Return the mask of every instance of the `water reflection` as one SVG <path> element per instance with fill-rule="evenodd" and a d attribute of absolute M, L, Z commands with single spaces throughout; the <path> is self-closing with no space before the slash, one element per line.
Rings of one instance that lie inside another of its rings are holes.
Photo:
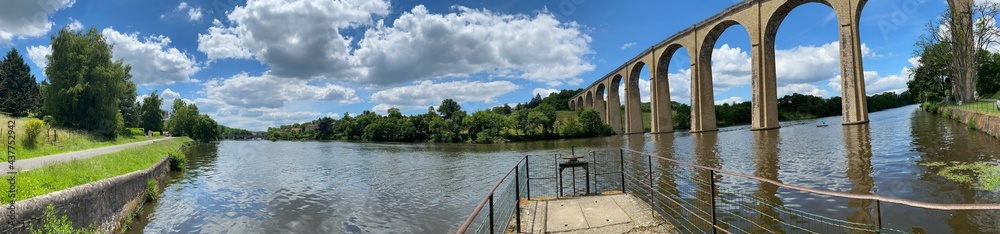
<path fill-rule="evenodd" d="M 843 130 L 844 146 L 846 150 L 848 167 L 846 171 L 846 175 L 853 187 L 847 192 L 855 194 L 870 194 L 874 185 L 874 180 L 871 175 L 873 171 L 872 162 L 872 148 L 870 130 L 868 124 L 861 124 L 857 125 L 849 125 L 843 126 Z M 855 223 L 868 224 L 875 224 L 875 218 L 873 217 L 874 201 L 866 199 L 849 199 L 848 204 L 851 213 L 847 220 Z"/>
<path fill-rule="evenodd" d="M 712 196 L 713 193 L 711 184 L 714 179 L 714 183 L 720 183 L 722 176 L 717 174 L 712 179 L 712 172 L 708 170 L 696 169 L 691 169 L 691 177 L 696 184 L 695 200 L 688 202 L 696 205 L 697 209 L 702 211 L 699 216 L 706 218 L 709 222 L 698 223 L 699 229 L 708 230 L 712 227 L 711 221 L 712 201 L 716 198 Z M 694 144 L 694 153 L 696 164 L 707 167 L 714 168 L 721 168 L 721 160 L 718 154 L 718 136 L 719 132 L 703 132 L 701 133 L 692 133 L 691 137 Z M 690 220 L 702 220 L 697 217 L 690 217 Z"/>
<path fill-rule="evenodd" d="M 781 140 L 779 134 L 779 130 L 775 129 L 773 130 L 755 131 L 752 133 L 754 138 L 753 154 L 754 160 L 754 176 L 781 182 L 778 178 L 780 169 L 779 156 L 780 151 L 778 145 Z M 776 209 L 783 206 L 783 202 L 776 196 L 779 186 L 761 181 L 757 181 L 757 190 L 753 195 L 757 199 L 761 199 L 757 203 L 756 209 L 760 214 L 756 223 L 764 225 L 762 226 L 754 225 L 750 232 L 755 233 L 769 232 L 767 233 L 784 233 L 776 219 L 780 215 Z"/>

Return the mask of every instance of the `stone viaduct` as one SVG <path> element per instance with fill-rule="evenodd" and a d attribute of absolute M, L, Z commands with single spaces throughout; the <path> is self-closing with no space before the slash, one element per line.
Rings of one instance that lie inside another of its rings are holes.
<path fill-rule="evenodd" d="M 644 132 L 638 81 L 643 67 L 649 66 L 652 133 L 669 133 L 674 131 L 669 86 L 667 76 L 671 57 L 678 52 L 685 52 L 691 57 L 691 132 L 717 131 L 715 112 L 711 58 L 717 40 L 725 30 L 736 24 L 742 25 L 748 32 L 751 46 L 752 74 L 752 130 L 779 129 L 777 106 L 775 56 L 775 37 L 779 27 L 787 15 L 794 9 L 806 3 L 820 3 L 831 7 L 837 16 L 839 29 L 842 87 L 843 125 L 862 124 L 868 122 L 859 28 L 860 14 L 867 0 L 745 0 L 656 44 L 590 85 L 568 101 L 571 109 L 592 108 L 597 110 L 605 121 L 617 132 L 627 134 L 639 134 Z M 622 121 L 619 87 L 624 80 L 625 121 Z"/>

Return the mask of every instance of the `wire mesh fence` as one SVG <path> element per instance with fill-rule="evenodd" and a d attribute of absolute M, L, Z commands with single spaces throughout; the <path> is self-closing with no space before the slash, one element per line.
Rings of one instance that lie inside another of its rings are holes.
<path fill-rule="evenodd" d="M 659 217 L 671 224 L 681 233 L 903 233 L 906 227 L 893 226 L 891 218 L 906 219 L 906 213 L 946 213 L 950 215 L 966 212 L 979 212 L 988 216 L 1000 215 L 1000 204 L 936 204 L 865 194 L 856 194 L 813 189 L 781 183 L 772 178 L 753 176 L 675 160 L 665 157 L 622 148 L 591 151 L 582 156 L 589 167 L 582 173 L 566 172 L 560 154 L 534 155 L 525 156 L 501 178 L 459 230 L 458 233 L 517 233 L 523 231 L 520 222 L 520 205 L 524 200 L 592 194 L 624 192 L 648 204 L 652 217 Z M 883 215 L 886 208 L 891 208 L 896 215 Z"/>

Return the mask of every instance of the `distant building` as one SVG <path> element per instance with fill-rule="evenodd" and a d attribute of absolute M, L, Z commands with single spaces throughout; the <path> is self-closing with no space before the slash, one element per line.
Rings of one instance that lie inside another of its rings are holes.
<path fill-rule="evenodd" d="M 311 131 L 315 131 L 319 129 L 319 126 L 314 124 L 310 124 L 310 125 L 305 126 L 304 131 L 307 132 Z"/>

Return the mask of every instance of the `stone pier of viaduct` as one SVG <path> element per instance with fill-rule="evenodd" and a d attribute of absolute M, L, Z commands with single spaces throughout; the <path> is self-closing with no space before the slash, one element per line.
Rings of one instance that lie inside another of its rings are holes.
<path fill-rule="evenodd" d="M 716 42 L 725 30 L 735 25 L 742 25 L 748 31 L 751 47 L 752 69 L 752 130 L 762 130 L 779 128 L 778 120 L 775 65 L 775 37 L 778 29 L 785 18 L 792 10 L 804 4 L 813 2 L 827 5 L 835 12 L 839 27 L 843 120 L 844 125 L 868 123 L 868 119 L 859 28 L 860 14 L 867 0 L 748 0 L 739 3 L 658 43 L 596 81 L 568 101 L 571 109 L 592 108 L 598 111 L 604 120 L 617 132 L 627 134 L 638 134 L 644 132 L 638 79 L 643 68 L 647 66 L 650 73 L 651 128 L 652 133 L 668 133 L 674 131 L 669 86 L 667 76 L 671 58 L 676 53 L 687 53 L 691 58 L 691 132 L 717 131 L 715 112 L 711 59 Z M 620 95 L 625 95 L 624 122 L 622 118 Z M 623 94 L 618 93 L 620 85 L 625 85 Z"/>

